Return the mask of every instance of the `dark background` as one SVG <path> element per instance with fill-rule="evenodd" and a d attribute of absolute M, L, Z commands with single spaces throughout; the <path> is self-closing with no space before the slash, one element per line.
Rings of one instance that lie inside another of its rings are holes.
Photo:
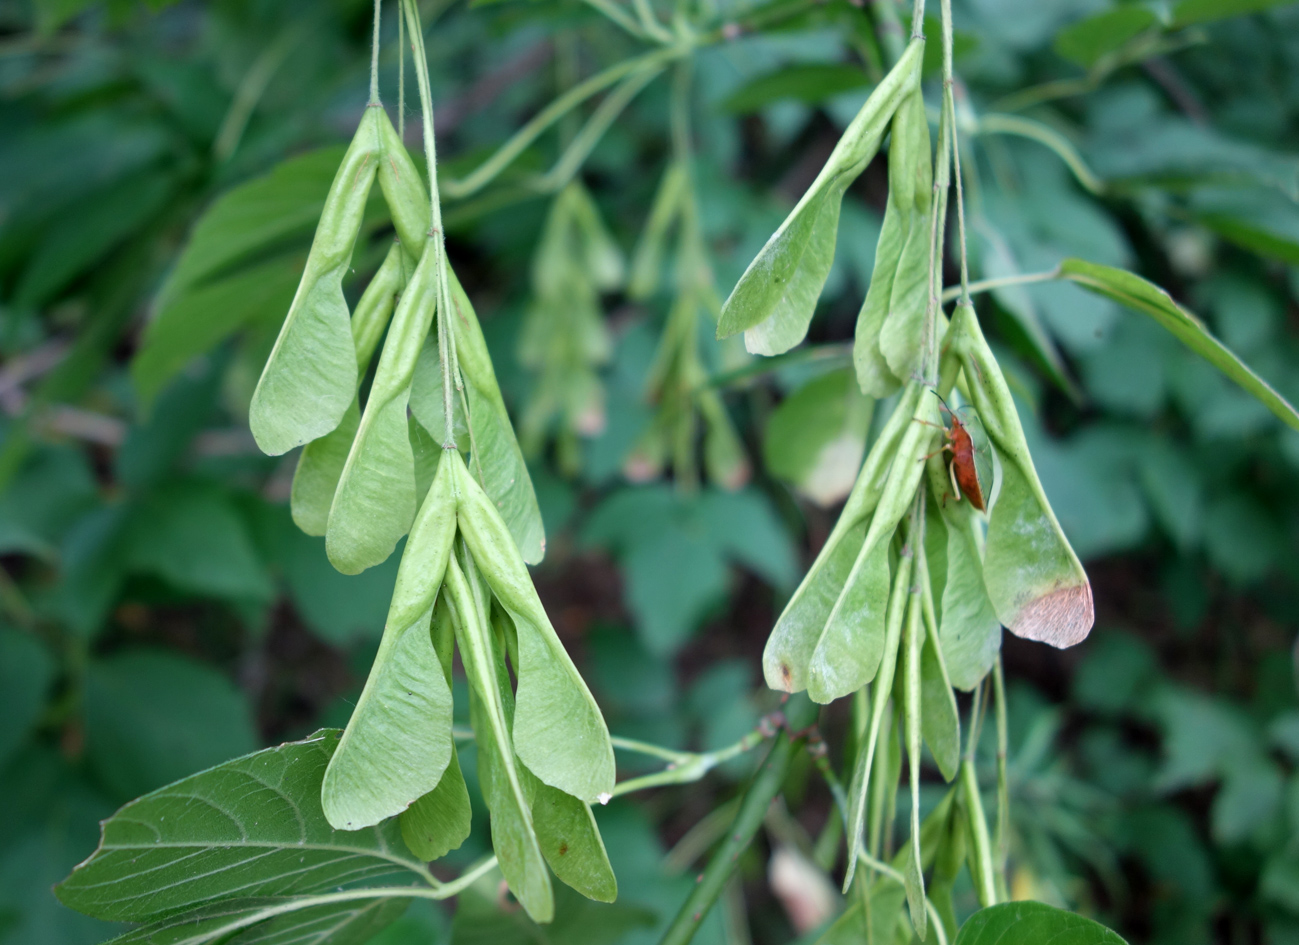
<path fill-rule="evenodd" d="M 97 820 L 137 794 L 248 750 L 345 722 L 377 644 L 399 556 L 357 578 L 342 578 L 288 517 L 292 460 L 261 457 L 247 432 L 247 401 L 296 283 L 315 217 L 290 222 L 273 250 L 222 275 L 264 274 L 187 314 L 194 328 L 160 340 L 145 329 L 170 303 L 158 293 L 195 222 L 217 196 L 292 157 L 348 138 L 367 95 L 370 5 L 363 2 L 111 2 L 2 0 L 0 21 L 0 943 L 66 945 L 100 941 L 114 930 L 61 908 L 48 888 L 94 848 Z M 1006 636 L 1003 653 L 1011 694 L 1012 892 L 1098 915 L 1134 942 L 1299 943 L 1299 712 L 1295 683 L 1299 437 L 1143 316 L 1055 283 L 980 297 L 979 312 L 1017 389 L 1042 481 L 1093 582 L 1098 624 L 1086 643 L 1063 653 Z M 1299 9 L 1289 4 L 1201 2 L 1202 18 L 1145 26 L 1123 45 L 1119 18 L 1095 35 L 1073 25 L 1102 13 L 1145 9 L 1101 0 L 961 0 L 955 4 L 974 277 L 1045 270 L 1067 255 L 1130 268 L 1165 286 L 1291 401 L 1299 397 L 1299 159 Z M 606 368 L 606 431 L 582 444 L 580 472 L 567 478 L 548 451 L 533 466 L 550 540 L 535 579 L 554 622 L 617 733 L 676 747 L 718 747 L 735 740 L 777 703 L 761 684 L 759 654 L 781 605 L 835 521 L 763 464 L 772 414 L 784 397 L 843 359 L 792 361 L 722 389 L 755 471 L 739 494 L 625 482 L 620 466 L 651 415 L 643 379 L 672 297 L 669 286 L 636 304 L 617 289 L 602 298 L 617 349 Z M 722 297 L 812 178 L 879 73 L 874 9 L 828 0 L 780 25 L 698 52 L 693 107 L 702 223 Z M 589 75 L 637 50 L 637 43 L 576 2 L 423 4 L 440 147 L 452 175 L 471 169 L 561 89 L 565 72 Z M 568 932 L 568 942 L 647 942 L 691 886 L 692 866 L 721 828 L 705 820 L 752 768 L 743 758 L 697 784 L 616 801 L 600 819 L 623 893 L 620 919 Z M 551 133 L 480 197 L 447 205 L 451 255 L 483 321 L 506 398 L 523 405 L 535 380 L 515 359 L 516 334 L 531 297 L 530 267 L 550 199 L 509 197 L 509 176 L 549 166 L 559 150 Z M 617 243 L 631 253 L 668 153 L 668 81 L 656 80 L 612 127 L 581 173 Z M 768 850 L 816 837 L 829 811 L 828 793 L 804 763 L 788 789 L 791 817 L 772 823 L 699 940 L 775 944 L 795 936 L 766 879 Z M 871 266 L 887 184 L 880 160 L 848 192 L 835 265 L 808 343 L 849 340 Z M 1089 194 L 1052 149 L 1021 137 L 975 133 L 979 115 L 1014 109 L 1062 135 L 1105 185 Z M 423 903 L 380 939 L 393 945 L 450 937 L 451 915 Z M 357 246 L 357 286 L 377 264 L 387 236 L 376 223 Z M 384 100 L 396 115 L 395 16 L 385 19 Z M 832 762 L 839 761 L 848 706 L 836 703 L 822 717 Z M 471 840 L 447 861 L 451 871 L 487 850 L 483 809 Z M 459 916 L 455 940 L 473 939 L 472 917 Z M 723 358 L 705 338 L 707 364 Z"/>

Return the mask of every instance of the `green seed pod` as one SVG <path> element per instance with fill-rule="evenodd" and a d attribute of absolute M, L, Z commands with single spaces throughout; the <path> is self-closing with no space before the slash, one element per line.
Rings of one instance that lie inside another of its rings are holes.
<path fill-rule="evenodd" d="M 732 491 L 740 489 L 750 480 L 751 469 L 747 454 L 721 399 L 714 390 L 708 389 L 700 394 L 698 403 L 706 424 L 704 440 L 704 467 L 710 481 L 724 489 Z"/>
<path fill-rule="evenodd" d="M 499 512 L 456 453 L 445 454 L 457 471 L 459 529 L 487 584 L 516 627 L 518 639 L 517 703 L 513 729 L 513 745 L 520 759 L 541 781 L 589 803 L 606 800 L 613 790 L 615 772 L 612 746 L 601 712 L 552 627 L 514 541 Z"/>
<path fill-rule="evenodd" d="M 746 348 L 752 353 L 771 355 L 784 353 L 802 340 L 833 262 L 841 202 L 846 189 L 872 159 L 897 107 L 917 84 L 924 40 L 912 40 L 896 64 L 874 91 L 844 133 L 815 181 L 748 267 L 722 307 L 717 337 L 726 337 L 744 330 Z"/>
<path fill-rule="evenodd" d="M 899 187 L 899 209 L 910 216 L 910 224 L 890 289 L 888 311 L 880 330 L 878 347 L 893 375 L 904 379 L 910 377 L 919 366 L 924 320 L 928 298 L 932 232 L 930 214 L 933 192 L 933 161 L 922 93 L 918 86 L 900 106 L 893 123 L 894 133 L 904 145 L 902 159 L 909 163 L 897 168 Z M 890 163 L 890 187 L 894 182 L 894 168 Z"/>
<path fill-rule="evenodd" d="M 892 393 L 915 370 L 926 303 L 932 188 L 932 159 L 923 99 L 918 84 L 901 103 L 892 123 L 892 139 L 889 156 L 889 194 L 871 282 L 858 319 L 854 344 L 854 361 L 862 391 L 878 398 Z"/>
<path fill-rule="evenodd" d="M 329 510 L 360 422 L 359 402 L 354 398 L 337 427 L 326 435 L 306 444 L 299 458 L 292 485 L 290 505 L 294 521 L 305 534 L 322 536 L 326 533 Z M 364 374 L 394 308 L 396 296 L 406 283 L 402 247 L 394 244 L 357 304 L 351 323 L 360 375 Z"/>
<path fill-rule="evenodd" d="M 400 241 L 409 257 L 416 260 L 423 254 L 430 224 L 430 206 L 428 194 L 421 175 L 383 109 L 376 109 L 379 113 L 377 125 L 382 151 L 381 161 L 378 170 L 378 180 Z"/>
<path fill-rule="evenodd" d="M 940 640 L 927 553 L 922 548 L 918 553 L 919 583 L 921 588 L 924 638 L 920 659 L 921 709 L 921 726 L 924 740 L 945 780 L 952 781 L 959 771 L 960 753 L 960 727 L 958 711 Z M 928 517 L 926 523 L 926 541 L 928 538 Z"/>
<path fill-rule="evenodd" d="M 888 422 L 872 446 L 840 517 L 818 556 L 777 621 L 764 650 L 763 667 L 768 687 L 787 692 L 800 692 L 810 686 L 810 664 L 822 641 L 829 621 L 862 550 L 869 520 L 877 505 L 904 434 L 908 432 L 921 395 L 921 387 L 913 384 L 905 391 Z M 859 665 L 859 673 L 869 669 L 868 680 L 879 658 L 860 653 L 857 640 L 846 643 L 851 651 L 843 655 Z M 823 650 L 823 659 L 829 666 L 837 663 L 836 654 Z"/>
<path fill-rule="evenodd" d="M 927 552 L 941 563 L 941 576 L 937 567 L 933 574 L 938 636 L 952 684 L 968 692 L 980 683 L 991 668 L 1000 649 L 1001 623 L 990 599 L 984 581 L 984 536 L 980 516 L 967 501 L 956 502 L 952 494 L 949 475 L 941 453 L 929 458 L 927 470 L 930 492 L 926 541 Z"/>
<path fill-rule="evenodd" d="M 984 581 L 999 618 L 1014 634 L 1060 647 L 1075 645 L 1088 635 L 1094 620 L 1092 592 L 1087 576 L 1058 523 L 1038 479 L 1010 391 L 998 365 L 983 336 L 972 306 L 960 304 L 955 310 L 949 335 L 960 359 L 972 399 L 1000 459 L 1001 479 L 990 515 L 984 565 Z"/>
<path fill-rule="evenodd" d="M 566 187 L 563 196 L 567 198 L 571 206 L 570 215 L 577 234 L 583 268 L 599 291 L 611 292 L 621 286 L 626 276 L 626 266 L 622 251 L 609 233 L 600 216 L 597 206 L 587 190 L 575 180 Z"/>
<path fill-rule="evenodd" d="M 508 529 L 524 561 L 536 565 L 543 559 L 545 551 L 545 532 L 533 484 L 500 390 L 481 328 L 473 307 L 453 272 L 449 272 L 454 313 L 451 322 L 468 405 L 473 470 Z"/>
<path fill-rule="evenodd" d="M 911 802 L 910 855 L 903 875 L 911 921 L 918 937 L 923 940 L 926 936 L 925 889 L 921 865 L 923 861 L 920 821 L 919 773 L 921 762 L 922 724 L 921 657 L 924 631 L 920 593 L 913 587 L 909 591 L 904 628 L 904 654 L 902 684 Z M 919 556 L 919 549 L 913 546 Z"/>
<path fill-rule="evenodd" d="M 533 920 L 540 923 L 549 922 L 554 914 L 552 885 L 538 841 L 530 807 L 510 739 L 509 688 L 502 651 L 494 644 L 484 609 L 488 602 L 478 588 L 478 574 L 466 574 L 453 554 L 447 565 L 447 590 L 460 653 L 470 684 L 470 716 L 478 748 L 478 778 L 491 815 L 492 845 L 509 888 Z M 446 453 L 453 464 L 459 460 L 457 452 Z M 473 557 L 466 557 L 466 564 L 473 568 Z"/>
<path fill-rule="evenodd" d="M 321 796 L 325 815 L 335 829 L 361 829 L 394 815 L 437 787 L 451 759 L 451 696 L 443 665 L 429 632 L 435 596 L 447 566 L 456 528 L 456 504 L 452 463 L 442 462 L 401 562 L 383 638 L 364 689 L 325 774 Z"/>
<path fill-rule="evenodd" d="M 326 534 L 326 550 L 334 567 L 346 574 L 356 574 L 385 560 L 410 526 L 416 510 L 416 479 L 407 419 L 408 398 L 415 364 L 434 314 L 437 292 L 437 242 L 429 241 L 397 308 L 380 359 L 361 420 L 331 506 Z"/>
<path fill-rule="evenodd" d="M 905 546 L 898 560 L 886 616 L 886 635 L 880 667 L 873 686 L 870 720 L 864 746 L 860 747 L 849 788 L 847 838 L 849 851 L 853 851 L 861 838 L 865 815 L 867 794 L 872 782 L 872 768 L 887 705 L 892 694 L 903 626 L 906 614 L 914 562 L 910 547 Z M 857 858 L 849 855 L 843 888 L 846 893 L 854 876 Z"/>
<path fill-rule="evenodd" d="M 458 759 L 458 754 L 453 740 L 448 766 L 434 789 L 421 797 L 398 816 L 403 839 L 412 852 L 425 861 L 432 861 L 461 846 L 471 831 L 472 811 L 468 790 Z M 430 630 L 434 648 L 438 655 L 447 683 L 451 683 L 454 631 L 449 608 L 441 595 L 434 609 Z"/>
<path fill-rule="evenodd" d="M 274 456 L 321 437 L 337 427 L 355 394 L 358 374 L 355 346 L 341 283 L 348 268 L 368 197 L 380 160 L 381 145 L 379 131 L 381 109 L 368 107 L 330 188 L 297 293 L 253 395 L 250 411 L 250 425 L 260 450 Z"/>

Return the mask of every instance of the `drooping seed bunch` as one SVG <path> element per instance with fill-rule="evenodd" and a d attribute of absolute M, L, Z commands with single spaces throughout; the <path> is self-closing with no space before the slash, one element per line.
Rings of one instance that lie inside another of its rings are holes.
<path fill-rule="evenodd" d="M 623 254 L 609 234 L 589 193 L 578 181 L 566 186 L 553 201 L 532 265 L 533 298 L 518 341 L 518 362 L 538 374 L 519 424 L 525 454 L 535 456 L 554 427 L 558 465 L 571 476 L 577 472 L 581 462 L 578 438 L 599 435 L 605 426 L 605 392 L 598 371 L 611 358 L 612 342 L 600 308 L 600 294 L 620 288 L 625 278 Z"/>
<path fill-rule="evenodd" d="M 625 474 L 634 481 L 654 480 L 670 468 L 680 486 L 691 488 L 698 479 L 696 451 L 702 424 L 703 470 L 713 484 L 732 491 L 746 485 L 752 473 L 746 452 L 718 391 L 704 383 L 722 352 L 706 350 L 717 346 L 708 338 L 708 327 L 718 317 L 719 301 L 701 227 L 688 155 L 678 154 L 669 164 L 657 192 L 633 262 L 628 295 L 644 302 L 655 295 L 660 285 L 669 239 L 676 238 L 673 262 L 673 300 L 646 382 L 646 397 L 655 407 L 651 423 L 638 439 L 624 465 Z"/>
<path fill-rule="evenodd" d="M 817 179 L 748 268 L 722 309 L 719 334 L 743 333 L 750 352 L 779 355 L 802 341 L 832 263 L 841 198 L 889 133 L 889 195 L 872 280 L 855 329 L 854 362 L 862 391 L 875 398 L 895 397 L 891 415 L 875 439 L 834 529 L 774 627 L 763 655 L 767 685 L 824 703 L 856 693 L 864 712 L 845 809 L 849 854 L 844 890 L 851 884 L 861 852 L 877 858 L 886 849 L 905 745 L 912 799 L 910 844 L 898 859 L 914 928 L 923 939 L 927 920 L 923 871 L 934 865 L 934 883 L 947 885 L 968 855 L 981 898 L 992 878 L 983 813 L 972 766 L 962 764 L 955 688 L 977 691 L 999 656 L 1001 624 L 1018 635 L 1064 647 L 1083 640 L 1094 621 L 1090 583 L 1055 518 L 1036 474 L 1011 393 L 967 300 L 957 305 L 949 322 L 939 304 L 950 165 L 954 159 L 951 86 L 945 85 L 936 154 L 932 151 L 920 79 L 923 38 L 914 38 L 845 132 Z M 945 780 L 963 779 L 922 829 L 918 804 L 921 743 L 927 745 Z M 942 423 L 947 401 L 960 396 L 978 415 L 948 413 L 953 429 Z"/>
<path fill-rule="evenodd" d="M 328 557 L 340 571 L 353 574 L 384 561 L 408 532 L 382 640 L 365 687 L 325 774 L 320 799 L 334 829 L 360 829 L 399 814 L 402 835 L 413 852 L 432 860 L 459 846 L 470 832 L 470 804 L 452 737 L 451 661 L 457 646 L 470 683 L 470 710 L 493 841 L 502 873 L 529 915 L 543 923 L 554 915 L 550 871 L 587 897 L 611 902 L 617 886 L 589 805 L 608 798 L 615 782 L 612 746 L 602 714 L 550 624 L 525 566 L 544 554 L 544 534 L 535 496 L 475 314 L 446 257 L 437 192 L 430 97 L 416 5 L 403 3 L 416 56 L 431 188 L 427 190 L 377 98 L 377 88 L 332 184 L 297 294 L 252 400 L 251 425 L 261 449 L 275 455 L 303 445 L 292 489 L 292 515 L 305 532 L 325 535 Z M 378 178 L 398 239 L 350 316 L 342 287 L 373 180 Z M 357 394 L 386 326 L 387 334 L 363 408 Z"/>

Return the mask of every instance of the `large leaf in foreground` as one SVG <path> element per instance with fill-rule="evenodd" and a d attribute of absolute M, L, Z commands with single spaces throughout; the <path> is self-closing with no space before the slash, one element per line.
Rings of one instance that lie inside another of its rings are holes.
<path fill-rule="evenodd" d="M 1210 333 L 1202 321 L 1179 305 L 1160 287 L 1136 275 L 1121 269 L 1071 258 L 1061 262 L 1060 275 L 1087 289 L 1151 316 L 1187 346 L 1264 404 L 1289 426 L 1299 430 L 1299 412 L 1274 389 L 1256 374 L 1229 349 Z"/>
<path fill-rule="evenodd" d="M 998 904 L 976 912 L 961 928 L 953 945 L 1126 945 L 1125 940 L 1109 929 L 1092 920 L 1039 902 L 1021 901 Z"/>
<path fill-rule="evenodd" d="M 295 907 L 294 899 L 248 899 L 228 900 L 142 926 L 112 940 L 108 945 L 207 945 L 218 942 L 224 945 L 361 945 L 402 915 L 410 903 L 408 898 L 376 897 Z"/>
<path fill-rule="evenodd" d="M 104 823 L 100 848 L 55 889 L 58 897 L 68 906 L 100 919 L 143 922 L 228 897 L 290 896 L 320 892 L 394 873 L 406 874 L 407 880 L 431 881 L 424 866 L 405 849 L 395 821 L 361 831 L 333 831 L 324 818 L 319 799 L 324 770 L 339 740 L 337 730 L 323 730 L 310 738 L 248 755 L 176 782 L 129 803 Z"/>

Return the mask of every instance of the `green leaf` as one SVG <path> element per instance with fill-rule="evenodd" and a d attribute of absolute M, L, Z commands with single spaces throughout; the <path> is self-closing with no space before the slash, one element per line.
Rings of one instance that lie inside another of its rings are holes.
<path fill-rule="evenodd" d="M 96 503 L 97 490 L 93 473 L 83 453 L 69 446 L 50 446 L 39 449 L 29 456 L 14 478 L 0 493 L 0 550 L 7 552 L 19 551 L 53 559 L 60 543 Z"/>
<path fill-rule="evenodd" d="M 865 449 L 867 432 L 873 412 L 873 401 L 863 396 L 850 369 L 829 372 L 810 381 L 785 398 L 768 419 L 762 450 L 768 473 L 790 482 L 803 494 L 822 507 L 828 507 L 844 499 L 852 489 Z"/>
<path fill-rule="evenodd" d="M 361 420 L 331 504 L 326 534 L 327 550 L 332 564 L 345 574 L 356 574 L 387 559 L 402 536 L 409 530 L 416 511 L 416 486 L 414 456 L 410 440 L 407 414 L 412 375 L 435 312 L 438 280 L 438 243 L 429 241 L 395 311 Z"/>
<path fill-rule="evenodd" d="M 1288 0 L 1181 0 L 1174 7 L 1172 13 L 1172 27 L 1177 28 L 1260 12 L 1285 3 Z"/>
<path fill-rule="evenodd" d="M 384 635 L 366 684 L 325 776 L 322 788 L 322 807 L 331 826 L 350 830 L 370 826 L 397 814 L 437 787 L 452 757 L 452 700 L 440 657 L 433 647 L 430 625 L 436 590 L 442 582 L 456 532 L 456 508 L 450 464 L 442 463 L 413 529 L 401 562 Z"/>
<path fill-rule="evenodd" d="M 298 260 L 278 259 L 242 270 L 235 275 L 193 287 L 173 297 L 148 325 L 140 347 L 131 362 L 131 378 L 145 408 L 193 358 L 210 350 L 243 325 L 266 323 L 278 318 L 291 302 L 300 276 Z"/>
<path fill-rule="evenodd" d="M 132 572 L 154 574 L 182 591 L 246 601 L 269 602 L 275 592 L 242 516 L 226 494 L 201 482 L 181 480 L 167 485 L 132 508 L 120 551 L 122 563 Z"/>
<path fill-rule="evenodd" d="M 894 110 L 916 80 L 923 43 L 914 41 L 881 84 L 875 90 L 844 133 L 815 181 L 744 273 L 726 301 L 719 318 L 718 337 L 725 337 L 744 330 L 746 347 L 753 353 L 773 355 L 787 351 L 803 339 L 818 299 L 833 262 L 839 212 L 843 193 L 874 156 Z"/>
<path fill-rule="evenodd" d="M 346 152 L 341 146 L 328 146 L 281 162 L 268 174 L 235 187 L 213 202 L 196 224 L 159 297 L 160 312 L 165 312 L 174 298 L 186 290 L 210 280 L 292 238 L 308 234 L 319 219 Z"/>
<path fill-rule="evenodd" d="M 927 625 L 920 659 L 921 705 L 921 720 L 923 736 L 945 780 L 951 782 L 958 772 L 960 761 L 960 726 L 957 706 L 949 677 L 938 642 L 936 628 Z"/>
<path fill-rule="evenodd" d="M 971 305 L 957 305 L 948 334 L 960 357 L 974 405 L 1000 459 L 1001 477 L 990 513 L 983 571 L 988 595 L 1001 622 L 1017 635 L 1063 648 L 1084 640 L 1095 620 L 1090 582 L 1063 533 L 1038 478 L 1013 399 L 997 361 L 988 348 Z"/>
<path fill-rule="evenodd" d="M 1061 262 L 1061 275 L 1096 293 L 1112 299 L 1128 307 L 1149 315 L 1187 346 L 1264 404 L 1277 416 L 1294 429 L 1299 429 L 1299 412 L 1224 345 L 1210 334 L 1203 322 L 1175 302 L 1166 291 L 1142 278 L 1124 270 L 1071 258 Z"/>
<path fill-rule="evenodd" d="M 358 373 L 355 348 L 341 282 L 350 264 L 354 244 L 381 156 L 376 109 L 366 109 L 354 138 L 334 178 L 296 296 L 253 396 L 249 420 L 254 435 L 262 451 L 275 456 L 326 434 L 337 426 L 356 392 Z"/>
<path fill-rule="evenodd" d="M 545 554 L 544 526 L 531 479 L 504 403 L 478 319 L 466 294 L 452 273 L 452 300 L 457 310 L 453 322 L 459 363 L 466 385 L 471 435 L 471 469 L 512 534 L 525 562 L 537 565 Z"/>
<path fill-rule="evenodd" d="M 89 915 L 116 921 L 146 922 L 233 896 L 305 895 L 394 874 L 429 884 L 431 876 L 404 848 L 395 822 L 359 831 L 341 832 L 330 828 L 319 805 L 320 783 L 340 734 L 335 730 L 325 730 L 303 741 L 289 743 L 224 763 L 130 802 L 104 823 L 99 849 L 55 889 L 62 903 Z M 175 869 L 171 883 L 160 884 L 157 877 Z"/>
<path fill-rule="evenodd" d="M 153 922 L 111 940 L 108 945 L 229 945 L 362 945 L 401 916 L 410 904 L 410 898 L 380 897 L 309 906 L 283 911 L 294 902 L 291 898 L 268 897 L 256 899 L 230 899 Z"/>
<path fill-rule="evenodd" d="M 515 624 L 518 638 L 517 701 L 513 725 L 513 746 L 521 761 L 543 782 L 590 803 L 612 792 L 614 781 L 614 757 L 608 731 L 599 709 L 553 628 L 510 534 L 493 504 L 465 468 L 456 452 L 446 453 L 457 468 L 460 500 L 458 515 L 460 531 L 488 585 Z"/>
<path fill-rule="evenodd" d="M 719 107 L 724 111 L 741 114 L 757 111 L 772 102 L 792 99 L 807 104 L 817 104 L 842 93 L 856 90 L 869 84 L 868 78 L 860 68 L 838 63 L 795 63 L 753 78 L 727 97 Z"/>
<path fill-rule="evenodd" d="M 58 296 L 71 282 L 145 224 L 174 193 L 176 179 L 155 167 L 113 184 L 97 194 L 93 200 L 77 201 L 64 213 L 58 216 L 42 236 L 12 293 L 12 304 L 21 309 L 42 307 Z"/>
<path fill-rule="evenodd" d="M 1158 17 L 1151 9 L 1133 5 L 1104 11 L 1072 24 L 1059 32 L 1054 42 L 1054 49 L 1061 56 L 1085 68 L 1090 68 L 1105 56 L 1120 49 L 1130 40 L 1159 23 Z"/>
<path fill-rule="evenodd" d="M 242 693 L 224 676 L 205 664 L 161 652 L 128 651 L 91 663 L 86 672 L 84 700 L 87 754 L 94 772 L 116 797 L 138 795 L 202 767 L 253 750 L 258 742 L 250 712 Z"/>
<path fill-rule="evenodd" d="M 1127 945 L 1116 933 L 1089 919 L 1039 902 L 1021 901 L 1001 904 L 982 909 L 969 918 L 961 928 L 953 945 L 1037 945 L 1048 942 L 1052 945 Z"/>
<path fill-rule="evenodd" d="M 36 722 L 44 708 L 49 688 L 55 677 L 56 664 L 45 648 L 34 637 L 9 629 L 0 627 L 0 715 L 6 722 L 0 729 L 0 769 L 6 764 L 13 753 L 25 741 L 32 726 Z"/>

